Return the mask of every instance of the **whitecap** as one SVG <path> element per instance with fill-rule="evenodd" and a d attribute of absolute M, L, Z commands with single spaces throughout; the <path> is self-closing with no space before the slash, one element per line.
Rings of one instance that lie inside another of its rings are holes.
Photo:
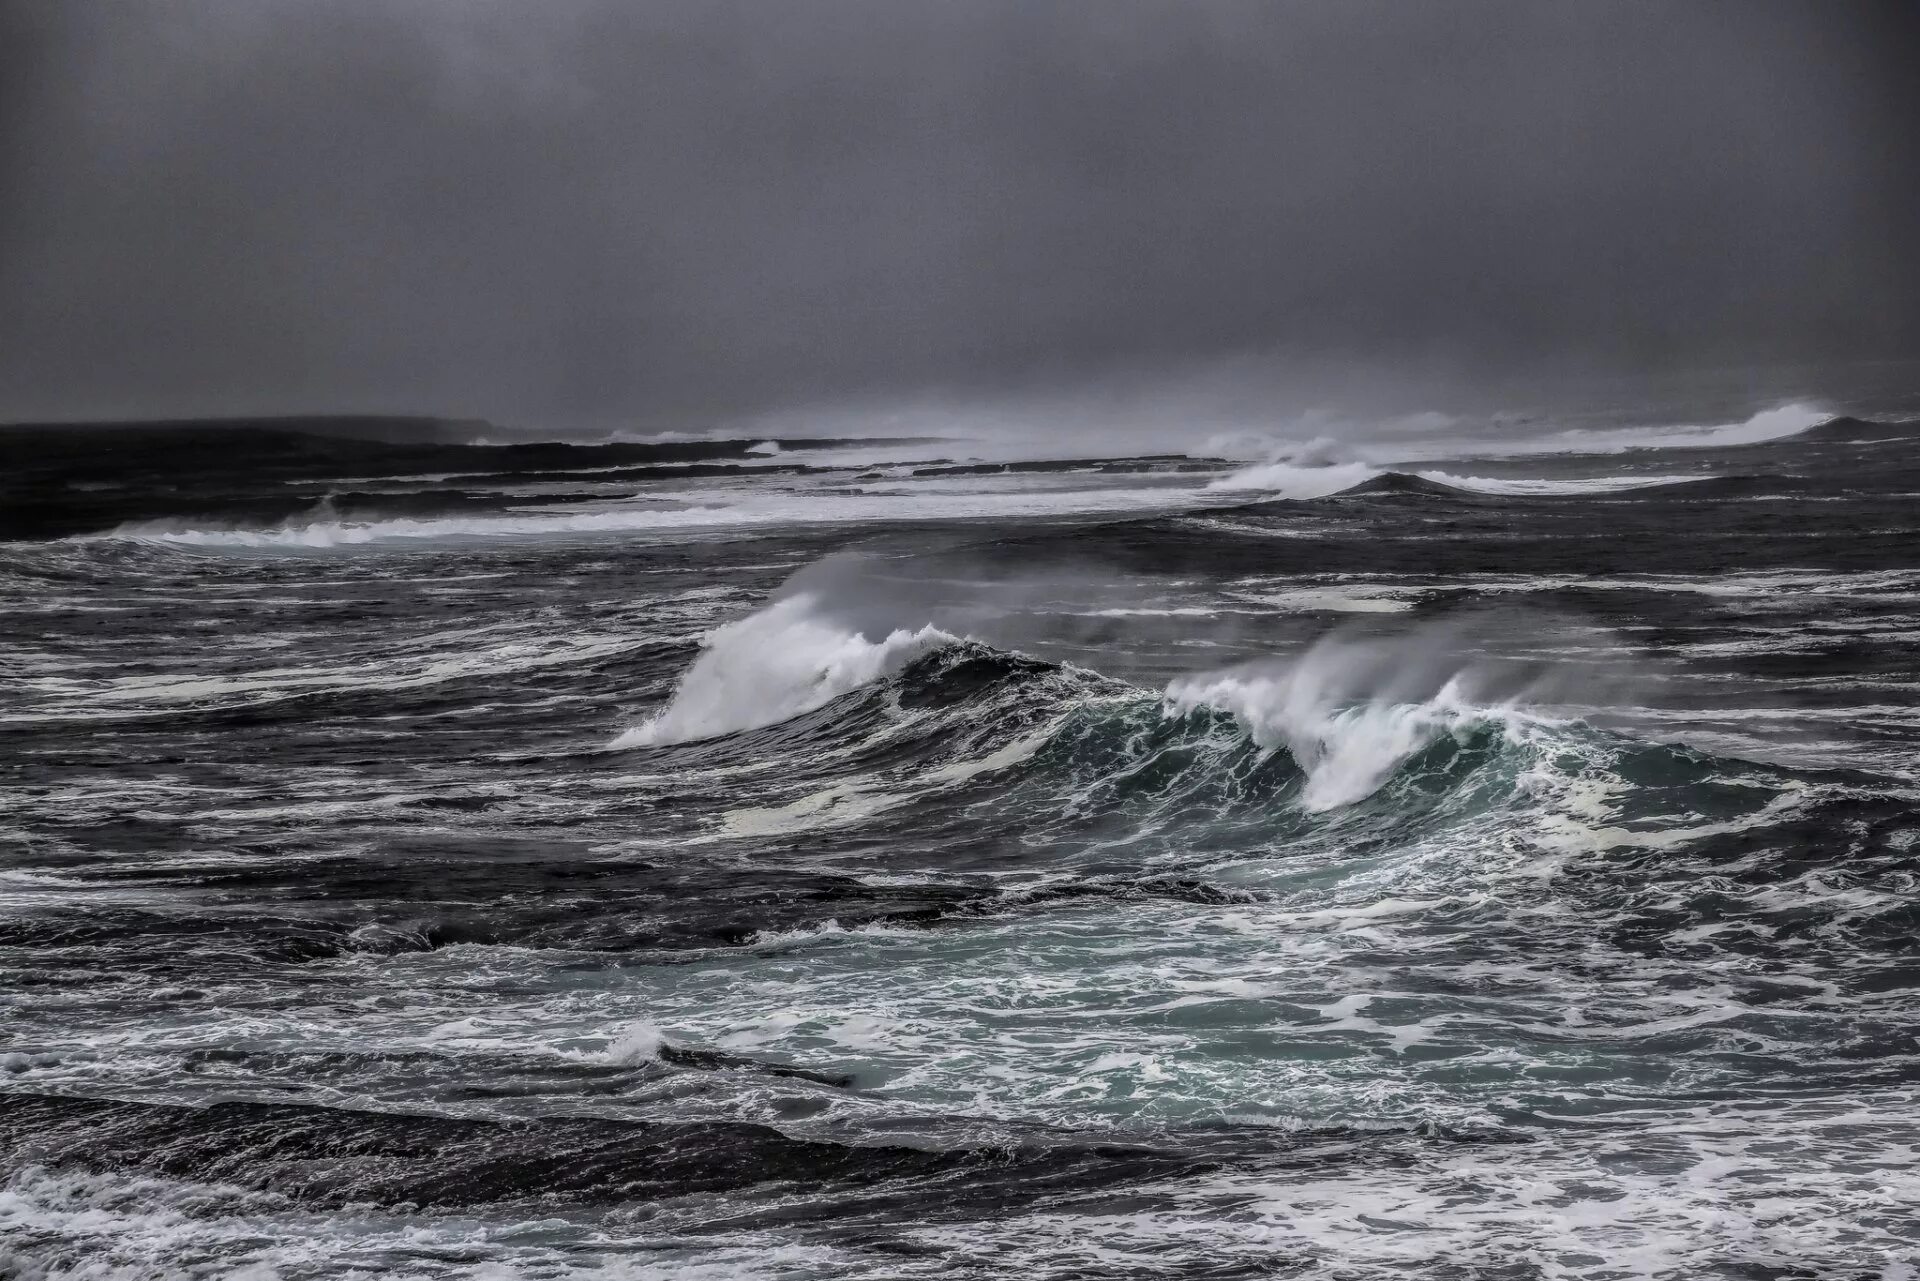
<path fill-rule="evenodd" d="M 699 657 L 683 677 L 668 707 L 645 722 L 624 732 L 610 745 L 615 748 L 654 746 L 708 738 L 776 724 L 818 708 L 840 696 L 901 670 L 914 660 L 955 641 L 955 637 L 928 624 L 913 632 L 900 629 L 875 642 L 823 616 L 814 595 L 800 592 L 709 634 Z"/>

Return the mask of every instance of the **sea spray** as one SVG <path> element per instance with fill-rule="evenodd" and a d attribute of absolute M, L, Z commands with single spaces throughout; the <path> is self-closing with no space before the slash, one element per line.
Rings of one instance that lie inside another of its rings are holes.
<path fill-rule="evenodd" d="M 1208 482 L 1208 491 L 1262 491 L 1275 497 L 1299 500 L 1326 496 L 1358 485 L 1379 474 L 1379 467 L 1342 443 L 1324 437 L 1305 442 L 1269 442 L 1264 461 Z"/>
<path fill-rule="evenodd" d="M 874 642 L 824 617 L 812 593 L 799 593 L 713 631 L 703 641 L 703 651 L 683 677 L 669 705 L 652 719 L 619 735 L 613 748 L 655 746 L 714 737 L 775 724 L 815 709 L 844 694 L 901 670 L 914 660 L 955 641 L 955 637 L 930 625 L 911 631 L 899 629 Z"/>
<path fill-rule="evenodd" d="M 1541 705 L 1567 694 L 1572 673 L 1491 661 L 1476 654 L 1469 640 L 1486 619 L 1464 619 L 1428 625 L 1397 637 L 1362 637 L 1343 630 L 1324 637 L 1296 658 L 1268 660 L 1170 682 L 1163 697 L 1166 716 L 1184 716 L 1202 707 L 1229 713 L 1261 749 L 1284 749 L 1306 777 L 1299 804 L 1309 812 L 1322 812 L 1354 803 L 1372 794 L 1405 762 L 1446 734 L 1458 736 L 1482 725 L 1548 721 Z"/>

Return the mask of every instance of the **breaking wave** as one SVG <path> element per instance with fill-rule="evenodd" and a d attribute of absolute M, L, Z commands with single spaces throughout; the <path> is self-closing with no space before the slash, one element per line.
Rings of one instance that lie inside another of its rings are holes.
<path fill-rule="evenodd" d="M 1362 461 L 1311 466 L 1280 460 L 1246 468 L 1208 483 L 1208 491 L 1257 491 L 1274 498 L 1302 500 L 1356 492 L 1367 492 L 1382 481 L 1419 482 L 1429 488 L 1492 496 L 1578 496 L 1620 492 L 1700 480 L 1699 476 L 1679 474 L 1557 478 L 1482 477 L 1432 469 L 1410 472 L 1384 470 Z"/>
<path fill-rule="evenodd" d="M 1519 456 L 1566 453 L 1612 453 L 1660 449 L 1695 449 L 1760 444 L 1797 436 L 1833 419 L 1833 411 L 1812 404 L 1796 402 L 1756 412 L 1742 421 L 1713 424 L 1685 424 L 1605 429 L 1574 429 L 1522 441 L 1475 441 L 1463 452 L 1485 456 Z"/>
<path fill-rule="evenodd" d="M 1334 697 L 1332 688 L 1317 681 L 1312 662 L 1301 662 L 1270 673 L 1221 674 L 1176 682 L 1166 691 L 1169 712 L 1185 714 L 1202 707 L 1230 712 L 1251 740 L 1263 749 L 1285 749 L 1305 777 L 1299 804 L 1307 812 L 1322 812 L 1353 804 L 1375 793 L 1393 772 L 1445 734 L 1464 739 L 1500 714 L 1466 701 L 1456 680 L 1424 700 L 1398 701 L 1385 697 L 1346 702 Z"/>
<path fill-rule="evenodd" d="M 958 780 L 1024 761 L 1053 767 L 1089 786 L 1088 765 L 1096 776 L 1136 774 L 1148 758 L 1185 761 L 1177 769 L 1260 774 L 1259 760 L 1278 753 L 1292 768 L 1271 780 L 1267 803 L 1283 792 L 1306 814 L 1324 813 L 1365 801 L 1410 761 L 1444 740 L 1466 749 L 1469 764 L 1500 743 L 1528 748 L 1538 735 L 1570 723 L 1552 701 L 1565 677 L 1509 670 L 1466 657 L 1459 625 L 1431 625 L 1391 640 L 1328 635 L 1301 654 L 1173 680 L 1158 694 L 967 641 L 930 624 L 872 639 L 836 620 L 817 594 L 801 591 L 710 633 L 664 709 L 614 739 L 609 748 L 659 747 L 757 731 L 817 711 L 862 688 L 887 683 L 894 703 L 941 707 L 949 715 L 913 729 L 931 747 L 973 735 L 983 763 L 943 765 L 944 776 Z M 847 712 L 849 734 L 875 735 L 871 718 Z M 1041 739 L 1013 744 L 1038 718 Z M 1005 744 L 978 740 L 1004 727 Z M 1050 705 L 1038 713 L 1028 706 L 1036 697 Z M 841 815 L 855 813 L 836 792 Z"/>
<path fill-rule="evenodd" d="M 896 672 L 923 655 L 955 641 L 955 637 L 929 625 L 914 631 L 897 630 L 873 642 L 822 617 L 818 598 L 802 592 L 712 632 L 703 643 L 703 652 L 683 677 L 668 706 L 650 720 L 619 735 L 612 748 L 654 746 L 715 737 L 778 723 L 823 706 L 840 696 Z"/>
<path fill-rule="evenodd" d="M 1830 411 L 1811 404 L 1793 403 L 1757 412 L 1743 421 L 1719 424 L 1569 430 L 1522 440 L 1465 439 L 1429 446 L 1413 457 L 1497 458 L 1563 454 L 1607 454 L 1666 449 L 1692 449 L 1760 444 L 1801 435 L 1835 420 Z M 1268 442 L 1268 459 L 1209 482 L 1209 491 L 1261 491 L 1284 499 L 1310 499 L 1344 491 L 1386 474 L 1390 456 L 1406 457 L 1410 443 L 1357 450 L 1321 438 L 1304 444 Z M 1432 482 L 1476 493 L 1514 496 L 1599 494 L 1698 480 L 1698 475 L 1628 475 L 1609 477 L 1480 477 L 1429 469 L 1408 473 Z"/>
<path fill-rule="evenodd" d="M 1379 474 L 1378 469 L 1362 461 L 1313 465 L 1284 460 L 1276 460 L 1246 468 L 1210 482 L 1207 487 L 1211 491 L 1260 491 L 1276 497 L 1291 499 L 1309 499 L 1337 493 L 1364 482 Z"/>

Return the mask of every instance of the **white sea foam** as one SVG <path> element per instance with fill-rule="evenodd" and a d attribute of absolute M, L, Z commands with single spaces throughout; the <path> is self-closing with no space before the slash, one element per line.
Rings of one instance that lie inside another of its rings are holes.
<path fill-rule="evenodd" d="M 918 658 L 955 641 L 955 637 L 929 625 L 915 631 L 897 630 L 875 642 L 823 616 L 818 599 L 802 592 L 712 632 L 666 708 L 650 720 L 621 734 L 611 745 L 615 748 L 651 746 L 703 739 L 779 723 L 815 709 L 848 692 L 892 674 Z"/>
<path fill-rule="evenodd" d="M 1180 716 L 1205 706 L 1232 714 L 1255 744 L 1268 749 L 1284 748 L 1306 776 L 1300 804 L 1315 813 L 1346 806 L 1373 794 L 1403 762 L 1441 737 L 1491 720 L 1508 721 L 1523 715 L 1517 708 L 1524 691 L 1489 698 L 1498 674 L 1463 666 L 1447 671 L 1446 639 L 1416 635 L 1393 642 L 1327 637 L 1290 662 L 1253 665 L 1171 682 L 1165 693 L 1166 714 Z"/>
<path fill-rule="evenodd" d="M 1451 683 L 1430 701 L 1406 703 L 1374 701 L 1343 707 L 1329 700 L 1309 676 L 1294 668 L 1267 674 L 1227 674 L 1176 682 L 1167 689 L 1168 710 L 1181 715 L 1203 705 L 1230 712 L 1262 748 L 1285 747 L 1307 777 L 1300 804 L 1309 811 L 1324 811 L 1351 804 L 1373 793 L 1400 764 L 1444 733 L 1472 719 L 1473 709 L 1464 704 Z"/>
<path fill-rule="evenodd" d="M 612 1064 L 633 1064 L 646 1062 L 658 1057 L 661 1050 L 668 1042 L 663 1032 L 651 1023 L 636 1022 L 610 1040 L 606 1047 L 599 1055 L 600 1060 Z"/>
<path fill-rule="evenodd" d="M 1246 468 L 1210 482 L 1207 487 L 1209 491 L 1262 491 L 1286 499 L 1309 499 L 1333 494 L 1357 485 L 1379 474 L 1378 468 L 1363 462 L 1308 464 L 1285 459 L 1279 459 Z"/>

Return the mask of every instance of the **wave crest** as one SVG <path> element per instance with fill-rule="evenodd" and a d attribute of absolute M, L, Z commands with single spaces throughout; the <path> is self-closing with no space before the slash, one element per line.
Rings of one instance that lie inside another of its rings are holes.
<path fill-rule="evenodd" d="M 655 746 L 705 739 L 780 723 L 823 706 L 842 695 L 898 672 L 917 659 L 957 641 L 956 637 L 929 624 L 914 631 L 898 629 L 876 642 L 826 617 L 813 593 L 798 593 L 712 632 L 704 639 L 702 652 L 685 674 L 667 707 L 649 720 L 619 735 L 612 748 Z"/>
<path fill-rule="evenodd" d="M 1461 739 L 1489 724 L 1512 730 L 1524 722 L 1548 724 L 1548 718 L 1519 710 L 1531 687 L 1522 684 L 1501 696 L 1497 689 L 1503 674 L 1490 667 L 1445 664 L 1427 656 L 1433 638 L 1416 636 L 1393 642 L 1348 640 L 1336 636 L 1324 639 L 1296 660 L 1214 673 L 1172 682 L 1165 692 L 1165 714 L 1180 717 L 1202 708 L 1229 713 L 1253 742 L 1264 750 L 1284 749 L 1305 777 L 1299 804 L 1307 812 L 1323 812 L 1353 804 L 1373 794 L 1405 763 L 1446 735 Z"/>
<path fill-rule="evenodd" d="M 1243 469 L 1209 482 L 1206 488 L 1212 492 L 1237 491 L 1260 491 L 1276 497 L 1296 500 L 1323 497 L 1355 487 L 1378 476 L 1379 469 L 1364 461 L 1332 461 L 1320 451 L 1309 450 L 1294 453 Z"/>

